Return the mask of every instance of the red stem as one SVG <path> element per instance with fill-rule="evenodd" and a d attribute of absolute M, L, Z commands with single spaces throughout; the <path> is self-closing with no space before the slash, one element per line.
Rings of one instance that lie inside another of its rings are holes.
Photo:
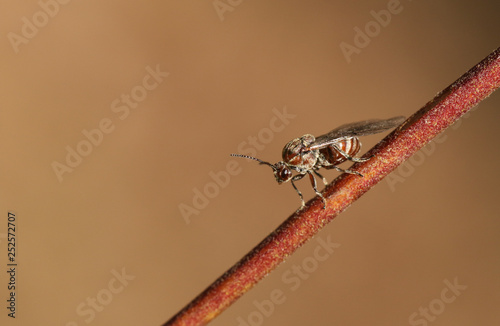
<path fill-rule="evenodd" d="M 443 91 L 367 153 L 366 156 L 375 155 L 369 161 L 356 164 L 350 169 L 362 173 L 364 178 L 351 174 L 343 174 L 326 187 L 323 193 L 326 200 L 326 210 L 320 197 L 316 197 L 309 201 L 304 209 L 292 215 L 273 232 L 183 309 L 163 325 L 205 325 L 252 287 L 338 215 L 378 182 L 431 140 L 500 86 L 500 47 Z"/>

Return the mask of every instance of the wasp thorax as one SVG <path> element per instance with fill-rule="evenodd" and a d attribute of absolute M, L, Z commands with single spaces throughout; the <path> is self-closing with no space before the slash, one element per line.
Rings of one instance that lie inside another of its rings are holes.
<path fill-rule="evenodd" d="M 279 162 L 275 164 L 273 168 L 275 177 L 277 182 L 280 184 L 289 181 L 292 177 L 292 172 L 290 168 L 283 162 Z"/>
<path fill-rule="evenodd" d="M 307 149 L 309 145 L 315 141 L 315 136 L 308 134 L 303 136 L 295 139 L 291 141 L 283 148 L 282 155 L 284 161 L 288 164 L 296 167 L 301 170 L 309 170 L 313 168 L 316 163 L 318 156 L 318 151 L 312 151 Z"/>

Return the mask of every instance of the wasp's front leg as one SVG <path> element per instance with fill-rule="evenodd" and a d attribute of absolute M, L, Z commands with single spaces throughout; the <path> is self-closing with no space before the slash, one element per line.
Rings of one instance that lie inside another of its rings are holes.
<path fill-rule="evenodd" d="M 301 210 L 305 205 L 305 201 L 304 201 L 302 193 L 299 190 L 296 186 L 294 182 L 295 181 L 297 181 L 301 179 L 306 175 L 304 174 L 299 174 L 295 176 L 291 179 L 291 181 L 292 185 L 298 194 L 301 200 L 301 206 L 297 211 Z"/>

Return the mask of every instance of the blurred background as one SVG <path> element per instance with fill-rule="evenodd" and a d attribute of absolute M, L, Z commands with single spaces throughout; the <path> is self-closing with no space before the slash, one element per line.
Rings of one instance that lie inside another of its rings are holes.
<path fill-rule="evenodd" d="M 499 1 L 267 1 L 61 1 L 1 1 L 0 141 L 1 150 L 0 300 L 7 301 L 7 211 L 17 215 L 17 309 L 15 321 L 2 306 L 1 325 L 160 325 L 176 313 L 294 212 L 301 203 L 291 185 L 277 185 L 270 169 L 250 161 L 228 157 L 230 153 L 250 154 L 272 163 L 281 160 L 281 150 L 288 141 L 307 133 L 319 135 L 347 122 L 412 114 L 500 45 Z M 497 92 L 353 205 L 243 297 L 213 321 L 212 325 L 497 325 L 500 321 L 500 259 L 498 132 L 500 96 Z M 320 260 L 315 253 L 322 240 L 336 244 L 335 250 Z M 378 142 L 385 134 L 363 137 L 363 153 Z M 314 194 L 307 179 L 297 183 L 308 201 Z M 272 293 L 281 293 L 281 301 L 268 305 Z M 324 174 L 330 182 L 339 174 L 328 170 Z"/>

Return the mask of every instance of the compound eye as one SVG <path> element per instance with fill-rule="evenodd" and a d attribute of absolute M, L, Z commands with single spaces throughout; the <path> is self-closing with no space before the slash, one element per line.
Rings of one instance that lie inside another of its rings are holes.
<path fill-rule="evenodd" d="M 289 169 L 285 168 L 280 171 L 279 176 L 282 181 L 286 181 L 291 178 L 292 173 L 291 172 Z"/>

